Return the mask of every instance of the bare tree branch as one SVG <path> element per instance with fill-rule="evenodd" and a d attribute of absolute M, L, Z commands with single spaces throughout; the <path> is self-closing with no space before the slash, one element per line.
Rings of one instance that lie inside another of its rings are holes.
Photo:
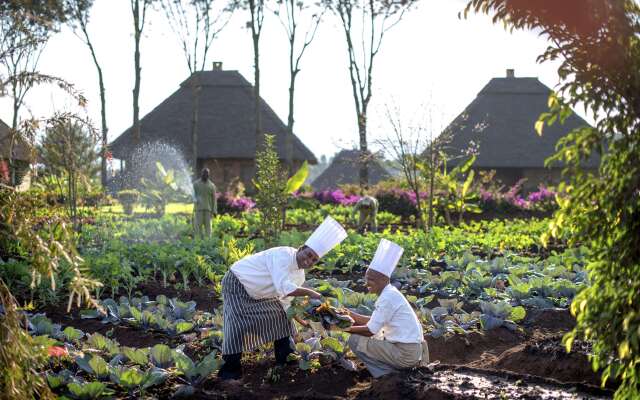
<path fill-rule="evenodd" d="M 399 22 L 407 11 L 418 1 L 412 0 L 401 2 L 390 2 L 379 0 L 360 0 L 356 1 L 344 0 L 323 0 L 328 8 L 338 17 L 341 22 L 346 42 L 349 62 L 349 70 L 355 107 L 361 156 L 360 173 L 360 184 L 364 189 L 368 184 L 368 169 L 367 160 L 368 156 L 367 131 L 367 110 L 373 94 L 373 70 L 375 58 L 379 52 L 385 33 Z M 360 26 L 353 26 L 354 17 L 360 19 Z"/>

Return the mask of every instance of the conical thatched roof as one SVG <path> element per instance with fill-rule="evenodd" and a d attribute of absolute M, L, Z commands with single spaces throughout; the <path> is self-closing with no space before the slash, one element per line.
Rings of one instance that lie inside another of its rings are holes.
<path fill-rule="evenodd" d="M 11 158 L 15 160 L 26 161 L 30 161 L 31 157 L 29 146 L 20 139 L 16 138 L 14 139 L 13 156 L 9 155 L 10 143 L 11 139 L 10 132 L 10 127 L 0 119 L 0 159 L 7 159 Z"/>
<path fill-rule="evenodd" d="M 160 141 L 175 145 L 187 155 L 191 153 L 191 128 L 194 100 L 194 87 L 199 87 L 198 114 L 198 159 L 217 158 L 254 159 L 256 147 L 253 88 L 243 76 L 236 71 L 212 70 L 193 73 L 186 81 L 182 82 L 179 89 L 161 103 L 141 120 L 141 143 Z M 285 144 L 286 126 L 263 99 L 261 105 L 263 132 L 275 135 L 277 148 L 281 158 L 285 159 Z M 126 159 L 134 151 L 133 129 L 129 128 L 110 145 L 115 158 Z M 317 162 L 313 154 L 298 138 L 294 136 L 293 149 L 293 159 L 301 161 L 306 160 L 313 164 Z"/>
<path fill-rule="evenodd" d="M 443 133 L 451 138 L 445 150 L 452 159 L 450 165 L 456 165 L 460 159 L 460 155 L 465 153 L 469 148 L 476 146 L 478 152 L 474 167 L 483 168 L 543 168 L 545 159 L 555 153 L 555 146 L 558 140 L 577 127 L 589 125 L 584 119 L 574 113 L 567 118 L 563 124 L 557 122 L 551 126 L 545 126 L 541 137 L 536 132 L 534 126 L 541 113 L 548 112 L 548 100 L 551 90 L 536 78 L 531 77 L 517 78 L 513 76 L 513 70 L 507 70 L 507 78 L 494 78 L 484 87 L 473 101 L 449 126 Z M 583 165 L 586 167 L 597 167 L 599 159 L 595 157 Z"/>
<path fill-rule="evenodd" d="M 311 186 L 316 190 L 324 190 L 336 188 L 340 185 L 345 184 L 359 184 L 359 164 L 360 150 L 341 150 L 334 158 L 328 167 L 312 182 Z M 390 174 L 380 163 L 377 158 L 371 156 L 368 163 L 369 180 L 369 184 L 373 185 L 382 180 L 390 178 Z"/>

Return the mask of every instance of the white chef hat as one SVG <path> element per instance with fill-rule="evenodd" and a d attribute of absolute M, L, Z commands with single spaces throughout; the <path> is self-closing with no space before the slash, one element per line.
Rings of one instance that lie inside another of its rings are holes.
<path fill-rule="evenodd" d="M 320 226 L 319 226 L 307 240 L 305 244 L 306 245 L 316 252 L 319 257 L 323 256 L 347 237 L 347 233 L 341 225 L 331 217 L 327 216 Z"/>
<path fill-rule="evenodd" d="M 370 269 L 377 271 L 390 278 L 403 253 L 404 249 L 397 244 L 383 238 L 379 243 L 374 257 L 369 266 Z"/>

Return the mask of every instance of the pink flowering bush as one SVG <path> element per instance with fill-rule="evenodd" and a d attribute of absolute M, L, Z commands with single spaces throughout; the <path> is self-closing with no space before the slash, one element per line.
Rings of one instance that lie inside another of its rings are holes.
<path fill-rule="evenodd" d="M 522 186 L 525 180 L 523 178 L 504 192 L 499 189 L 490 190 L 482 186 L 478 188 L 478 192 L 480 201 L 480 205 L 483 210 L 494 210 L 504 212 L 511 210 L 533 210 L 550 211 L 554 210 L 557 205 L 555 200 L 556 192 L 550 188 L 540 184 L 538 191 L 532 192 L 527 195 L 521 194 Z"/>
<path fill-rule="evenodd" d="M 247 211 L 255 207 L 255 203 L 252 199 L 248 197 L 238 196 L 234 196 L 230 193 L 217 193 L 216 197 L 218 202 L 218 211 L 220 214 L 231 213 L 238 213 L 242 212 Z"/>
<path fill-rule="evenodd" d="M 332 204 L 348 206 L 355 204 L 360 198 L 360 196 L 354 195 L 345 195 L 341 189 L 334 190 L 326 190 L 312 193 L 312 197 L 317 200 L 322 204 Z"/>

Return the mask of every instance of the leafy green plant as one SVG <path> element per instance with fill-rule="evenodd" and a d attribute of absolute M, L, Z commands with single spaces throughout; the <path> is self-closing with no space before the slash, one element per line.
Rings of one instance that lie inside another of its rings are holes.
<path fill-rule="evenodd" d="M 149 362 L 149 349 L 138 349 L 130 347 L 122 347 L 121 351 L 124 356 L 131 362 L 137 365 L 145 367 Z"/>
<path fill-rule="evenodd" d="M 222 360 L 216 357 L 217 353 L 213 352 L 204 357 L 200 362 L 195 362 L 181 351 L 174 351 L 174 359 L 177 371 L 187 379 L 189 385 L 181 385 L 173 396 L 180 397 L 188 397 L 193 395 L 194 391 L 194 387 L 200 384 L 209 376 L 217 371 L 222 364 Z"/>
<path fill-rule="evenodd" d="M 77 383 L 74 382 L 67 385 L 70 394 L 74 399 L 83 400 L 87 400 L 100 399 L 105 395 L 109 393 L 105 384 L 101 382 L 97 382 Z"/>
<path fill-rule="evenodd" d="M 149 359 L 152 364 L 159 368 L 165 369 L 171 367 L 174 363 L 174 359 L 173 354 L 171 350 L 167 345 L 161 344 L 157 344 L 151 348 L 149 354 L 150 355 Z"/>
<path fill-rule="evenodd" d="M 40 148 L 40 154 L 48 172 L 57 177 L 65 179 L 67 184 L 64 195 L 70 216 L 75 224 L 78 214 L 78 198 L 80 186 L 86 188 L 91 186 L 91 177 L 98 169 L 96 162 L 98 155 L 96 150 L 97 144 L 97 138 L 91 126 L 86 126 L 78 120 L 72 122 L 67 120 L 53 122 L 46 130 Z"/>
<path fill-rule="evenodd" d="M 151 368 L 143 372 L 139 368 L 135 367 L 131 368 L 127 367 L 117 367 L 112 369 L 110 377 L 112 382 L 113 382 L 127 390 L 129 393 L 142 392 L 148 388 L 162 383 L 168 376 L 167 372 L 155 368 Z"/>
<path fill-rule="evenodd" d="M 221 255 L 226 264 L 230 266 L 237 261 L 249 255 L 254 253 L 255 246 L 251 243 L 246 244 L 242 247 L 238 240 L 233 237 L 227 236 L 223 238 L 222 245 L 222 251 Z"/>
<path fill-rule="evenodd" d="M 141 183 L 143 188 L 141 192 L 141 196 L 142 204 L 148 209 L 153 209 L 156 215 L 160 216 L 164 215 L 166 206 L 169 201 L 175 201 L 186 200 L 185 195 L 179 191 L 178 185 L 175 177 L 175 173 L 173 169 L 166 170 L 160 161 L 156 161 L 155 177 L 151 178 L 141 177 Z"/>
<path fill-rule="evenodd" d="M 108 338 L 99 333 L 95 333 L 93 334 L 87 335 L 87 340 L 86 344 L 91 348 L 100 351 L 105 352 L 110 355 L 114 356 L 115 355 L 120 354 L 120 348 L 119 344 L 115 341 Z"/>
<path fill-rule="evenodd" d="M 88 373 L 95 376 L 97 379 L 102 380 L 108 379 L 111 371 L 109 364 L 99 355 L 86 354 L 82 357 L 76 357 L 75 361 L 79 368 Z"/>
<path fill-rule="evenodd" d="M 517 330 L 516 322 L 521 321 L 526 315 L 526 310 L 522 307 L 513 307 L 503 301 L 493 303 L 480 301 L 480 305 L 482 312 L 480 319 L 481 326 L 485 330 L 491 330 L 502 326 L 513 331 Z"/>
<path fill-rule="evenodd" d="M 427 318 L 427 321 L 434 327 L 429 334 L 432 337 L 436 338 L 458 334 L 466 335 L 475 328 L 479 321 L 479 316 L 477 312 L 469 313 L 462 310 L 462 303 L 454 299 L 438 299 L 439 306 L 432 309 L 422 308 L 420 312 L 423 319 Z"/>
<path fill-rule="evenodd" d="M 478 197 L 477 193 L 473 192 L 471 188 L 475 173 L 471 167 L 475 161 L 475 155 L 468 159 L 447 172 L 446 164 L 442 173 L 438 172 L 436 175 L 437 188 L 443 192 L 443 194 L 434 198 L 436 205 L 442 210 L 448 224 L 452 226 L 452 214 L 458 215 L 458 224 L 462 223 L 465 212 L 481 213 L 481 209 L 477 203 Z"/>
<path fill-rule="evenodd" d="M 84 332 L 78 329 L 72 328 L 74 327 L 69 326 L 64 329 L 61 333 L 60 337 L 66 341 L 68 342 L 72 342 L 77 343 L 85 336 Z"/>
<path fill-rule="evenodd" d="M 54 390 L 73 381 L 74 375 L 69 369 L 65 369 L 57 373 L 47 372 L 46 375 L 47 382 L 50 388 Z"/>
<path fill-rule="evenodd" d="M 276 241 L 279 236 L 282 226 L 282 214 L 287 202 L 287 181 L 285 172 L 281 166 L 278 155 L 275 148 L 273 135 L 265 135 L 262 150 L 257 153 L 256 158 L 256 174 L 253 184 L 257 190 L 255 195 L 256 205 L 261 214 L 260 224 L 258 228 L 262 237 L 268 242 Z"/>
<path fill-rule="evenodd" d="M 317 359 L 321 353 L 320 351 L 314 351 L 312 347 L 307 343 L 296 343 L 296 351 L 299 356 L 299 368 L 302 370 L 309 370 L 316 369 L 320 367 L 320 363 Z"/>
<path fill-rule="evenodd" d="M 195 313 L 196 307 L 196 301 L 183 302 L 177 299 L 178 298 L 174 298 L 169 300 L 169 302 L 174 319 L 179 320 L 190 320 Z"/>
<path fill-rule="evenodd" d="M 134 210 L 135 205 L 137 204 L 140 198 L 140 192 L 134 189 L 129 189 L 125 190 L 117 191 L 117 199 L 122 206 L 124 213 L 128 215 L 132 215 Z"/>
<path fill-rule="evenodd" d="M 287 313 L 291 319 L 295 316 L 305 319 L 317 322 L 321 322 L 325 329 L 329 329 L 332 325 L 342 329 L 350 327 L 354 322 L 352 318 L 348 315 L 346 310 L 341 308 L 336 308 L 327 301 L 323 303 L 318 300 L 312 299 L 307 299 L 301 300 L 295 299 L 287 311 Z"/>
<path fill-rule="evenodd" d="M 61 335 L 61 325 L 52 323 L 52 321 L 43 314 L 36 314 L 28 320 L 29 329 L 30 333 L 34 336 L 46 335 L 51 337 L 56 338 Z"/>
<path fill-rule="evenodd" d="M 348 349 L 347 341 L 349 336 L 348 334 L 340 331 L 330 332 L 328 337 L 323 338 L 320 342 L 323 349 L 323 353 L 338 363 L 339 366 L 351 371 L 356 371 L 356 365 L 345 357 Z"/>

